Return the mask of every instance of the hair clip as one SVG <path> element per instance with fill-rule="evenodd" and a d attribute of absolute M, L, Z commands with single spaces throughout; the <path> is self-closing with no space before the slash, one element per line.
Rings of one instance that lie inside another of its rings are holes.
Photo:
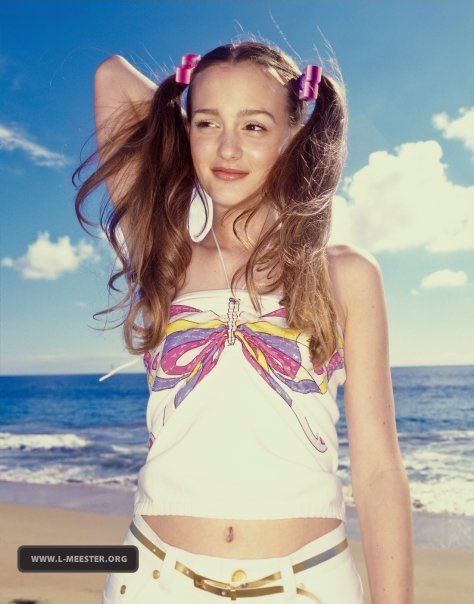
<path fill-rule="evenodd" d="M 189 84 L 192 72 L 198 63 L 201 58 L 200 54 L 186 54 L 182 56 L 182 62 L 181 66 L 176 67 L 176 82 L 187 85 Z"/>
<path fill-rule="evenodd" d="M 307 65 L 299 78 L 299 100 L 315 100 L 318 95 L 319 82 L 321 81 L 322 71 L 322 67 L 315 65 Z"/>

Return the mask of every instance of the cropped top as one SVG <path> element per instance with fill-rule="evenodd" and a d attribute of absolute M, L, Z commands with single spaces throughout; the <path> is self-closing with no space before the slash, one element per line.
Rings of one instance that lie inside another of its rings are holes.
<path fill-rule="evenodd" d="M 338 475 L 338 440 L 336 426 L 340 415 L 336 400 L 338 386 L 345 383 L 343 331 L 338 322 L 337 347 L 325 365 L 314 367 L 309 354 L 309 334 L 288 326 L 284 306 L 279 305 L 280 295 L 260 294 L 262 314 L 256 313 L 247 290 L 239 288 L 233 298 L 220 246 L 212 230 L 229 288 L 189 292 L 174 298 L 171 305 L 165 337 L 156 349 L 143 355 L 149 390 L 146 418 L 148 433 L 148 454 L 139 472 L 133 512 L 148 515 L 180 515 L 227 519 L 280 519 L 292 517 L 331 517 L 347 521 L 341 481 Z M 101 376 L 101 381 L 138 359 Z"/>
<path fill-rule="evenodd" d="M 314 367 L 309 356 L 308 335 L 287 325 L 284 307 L 279 305 L 277 295 L 261 295 L 262 315 L 256 314 L 247 290 L 235 290 L 240 299 L 233 298 L 227 289 L 190 292 L 173 299 L 166 336 L 157 349 L 143 357 L 150 392 L 146 416 L 149 437 L 147 458 L 139 472 L 134 504 L 134 513 L 156 515 L 180 515 L 235 519 L 271 519 L 293 517 L 332 517 L 346 520 L 341 480 L 336 474 L 338 466 L 338 443 L 336 427 L 340 412 L 336 403 L 337 387 L 345 381 L 342 329 L 338 323 L 338 347 L 324 366 Z"/>

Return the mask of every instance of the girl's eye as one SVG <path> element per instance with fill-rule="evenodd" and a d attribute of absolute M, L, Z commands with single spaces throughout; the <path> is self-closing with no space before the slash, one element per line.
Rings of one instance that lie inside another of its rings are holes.
<path fill-rule="evenodd" d="M 260 124 L 250 123 L 252 124 L 247 124 L 247 126 L 245 127 L 252 126 L 256 126 L 257 128 L 261 128 L 261 130 L 251 130 L 254 132 L 258 132 L 267 130 L 264 126 L 258 125 Z M 200 121 L 196 123 L 196 125 L 199 129 L 200 128 L 206 127 L 206 125 L 212 123 L 208 121 Z"/>

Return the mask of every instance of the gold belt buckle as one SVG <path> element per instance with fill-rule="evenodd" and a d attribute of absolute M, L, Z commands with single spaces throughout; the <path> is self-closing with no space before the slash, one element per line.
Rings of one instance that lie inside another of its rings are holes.
<path fill-rule="evenodd" d="M 223 590 L 229 591 L 231 600 L 234 601 L 237 599 L 237 590 L 240 586 L 226 582 L 222 582 L 218 581 L 196 574 L 194 574 L 193 580 L 194 586 L 201 589 L 206 590 L 205 585 L 206 583 L 210 586 Z M 224 591 L 221 595 L 226 595 Z"/>
<path fill-rule="evenodd" d="M 230 592 L 230 597 L 233 601 L 237 599 L 237 591 L 247 586 L 247 581 L 243 580 L 248 577 L 245 572 L 239 570 L 234 572 L 232 576 L 231 582 L 226 584 Z M 235 575 L 236 579 L 233 580 Z"/>
<path fill-rule="evenodd" d="M 194 574 L 193 579 L 194 585 L 195 587 L 203 589 L 203 587 L 204 577 L 201 576 L 197 574 Z"/>
<path fill-rule="evenodd" d="M 194 573 L 193 580 L 194 586 L 205 590 L 205 583 L 211 586 L 216 587 L 220 589 L 229 587 L 229 583 L 223 583 L 198 574 Z"/>

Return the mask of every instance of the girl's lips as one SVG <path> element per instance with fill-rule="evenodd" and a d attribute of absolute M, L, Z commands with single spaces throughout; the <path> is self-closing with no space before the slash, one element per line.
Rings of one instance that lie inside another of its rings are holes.
<path fill-rule="evenodd" d="M 248 173 L 237 173 L 227 172 L 219 170 L 212 170 L 213 174 L 218 178 L 222 180 L 229 180 L 227 181 L 233 180 L 240 179 L 248 175 Z"/>

